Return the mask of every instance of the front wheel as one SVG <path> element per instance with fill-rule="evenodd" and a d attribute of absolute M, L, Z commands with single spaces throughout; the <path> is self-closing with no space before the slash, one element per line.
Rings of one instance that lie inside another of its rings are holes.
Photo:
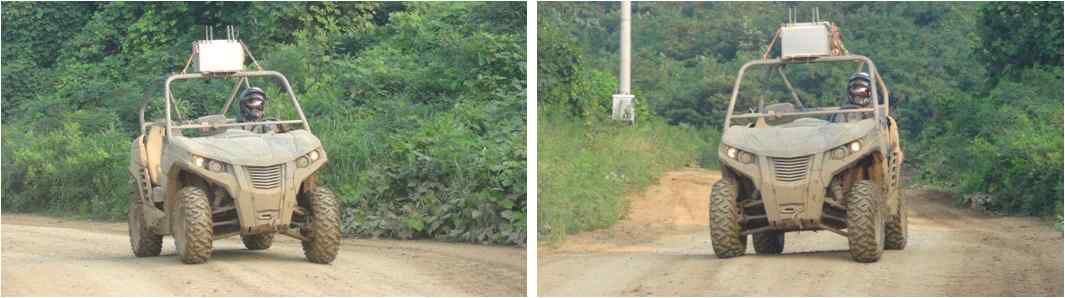
<path fill-rule="evenodd" d="M 176 213 L 174 235 L 176 249 L 182 262 L 189 264 L 196 264 L 205 263 L 210 257 L 212 253 L 213 232 L 210 205 L 205 191 L 197 186 L 186 186 L 178 192 L 178 209 Z"/>
<path fill-rule="evenodd" d="M 323 187 L 319 187 L 305 194 L 305 206 L 308 212 L 307 219 L 300 232 L 307 239 L 301 242 L 306 257 L 311 263 L 328 264 L 335 260 L 339 250 L 340 238 L 339 208 L 334 193 Z"/>
<path fill-rule="evenodd" d="M 847 213 L 848 225 L 847 229 L 850 255 L 856 261 L 865 263 L 879 261 L 885 247 L 884 226 L 884 216 L 879 189 L 872 181 L 864 180 L 854 185 L 847 197 Z"/>
<path fill-rule="evenodd" d="M 741 214 L 737 204 L 736 187 L 731 180 L 724 178 L 713 184 L 709 205 L 709 221 L 712 246 L 716 255 L 720 258 L 729 258 L 743 255 L 746 250 L 747 237 L 741 234 L 740 218 Z"/>

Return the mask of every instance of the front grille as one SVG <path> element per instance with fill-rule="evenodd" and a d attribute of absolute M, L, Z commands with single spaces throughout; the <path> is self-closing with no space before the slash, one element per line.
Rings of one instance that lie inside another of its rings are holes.
<path fill-rule="evenodd" d="M 774 168 L 776 179 L 783 182 L 791 182 L 804 180 L 808 172 L 809 165 L 812 155 L 789 158 L 771 158 Z"/>
<path fill-rule="evenodd" d="M 245 167 L 249 175 L 252 184 L 255 188 L 264 189 L 273 189 L 281 186 L 284 174 L 284 164 L 278 164 L 276 165 L 258 167 L 260 166 L 247 166 Z"/>

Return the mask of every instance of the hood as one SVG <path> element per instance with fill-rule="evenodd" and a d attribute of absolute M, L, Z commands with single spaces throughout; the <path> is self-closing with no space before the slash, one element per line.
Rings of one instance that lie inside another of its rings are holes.
<path fill-rule="evenodd" d="M 231 129 L 222 133 L 207 137 L 192 138 L 177 136 L 172 138 L 174 145 L 181 147 L 193 154 L 236 165 L 269 166 L 293 160 L 321 146 L 319 139 L 306 130 L 296 130 L 279 134 L 273 133 L 259 134 L 237 129 Z"/>
<path fill-rule="evenodd" d="M 765 128 L 751 128 L 743 126 L 734 126 L 728 129 L 722 137 L 722 143 L 758 155 L 778 157 L 796 157 L 824 152 L 863 137 L 876 128 L 874 119 L 865 119 L 857 122 L 839 123 L 805 121 L 797 123 Z M 795 122 L 805 120 L 801 119 Z"/>

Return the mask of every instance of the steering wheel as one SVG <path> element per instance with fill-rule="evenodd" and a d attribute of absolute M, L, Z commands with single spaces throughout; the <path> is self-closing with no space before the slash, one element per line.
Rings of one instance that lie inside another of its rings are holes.
<path fill-rule="evenodd" d="M 847 122 L 847 115 L 850 113 L 840 113 L 832 116 L 831 122 L 838 123 Z M 839 110 L 844 110 L 857 109 L 862 108 L 862 106 L 850 103 L 847 103 L 839 108 Z"/>
<path fill-rule="evenodd" d="M 225 117 L 223 114 L 215 114 L 213 115 L 208 115 L 197 118 L 193 120 L 188 121 L 189 124 L 210 125 L 216 125 L 230 123 L 234 120 Z M 221 132 L 225 130 L 225 128 L 204 127 L 199 129 L 201 134 L 208 135 L 212 135 Z"/>

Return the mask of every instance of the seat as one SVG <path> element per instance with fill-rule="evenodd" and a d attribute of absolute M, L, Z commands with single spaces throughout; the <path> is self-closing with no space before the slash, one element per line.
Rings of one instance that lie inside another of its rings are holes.
<path fill-rule="evenodd" d="M 866 115 L 866 113 L 858 112 L 851 112 L 847 113 L 841 113 L 832 115 L 830 121 L 834 123 L 840 123 L 855 122 L 860 121 L 867 118 L 872 117 L 872 115 Z M 858 105 L 848 103 L 840 107 L 840 110 L 857 109 L 863 108 Z"/>
<path fill-rule="evenodd" d="M 791 113 L 796 112 L 795 106 L 791 103 L 777 103 L 766 106 L 766 111 L 776 113 Z"/>
<path fill-rule="evenodd" d="M 137 158 L 136 163 L 142 167 L 146 167 L 147 165 L 146 148 L 145 150 L 144 135 L 136 137 L 133 142 L 131 150 L 135 150 L 136 156 Z"/>
<path fill-rule="evenodd" d="M 151 126 L 147 128 L 146 139 L 146 145 L 145 147 L 148 172 L 153 185 L 159 185 L 160 165 L 165 128 L 160 126 Z"/>
<path fill-rule="evenodd" d="M 765 106 L 765 112 L 771 115 L 766 121 L 767 126 L 775 126 L 785 124 L 790 122 L 799 117 L 793 116 L 781 116 L 778 114 L 787 113 L 793 113 L 797 111 L 794 105 L 790 103 L 776 103 Z"/>

